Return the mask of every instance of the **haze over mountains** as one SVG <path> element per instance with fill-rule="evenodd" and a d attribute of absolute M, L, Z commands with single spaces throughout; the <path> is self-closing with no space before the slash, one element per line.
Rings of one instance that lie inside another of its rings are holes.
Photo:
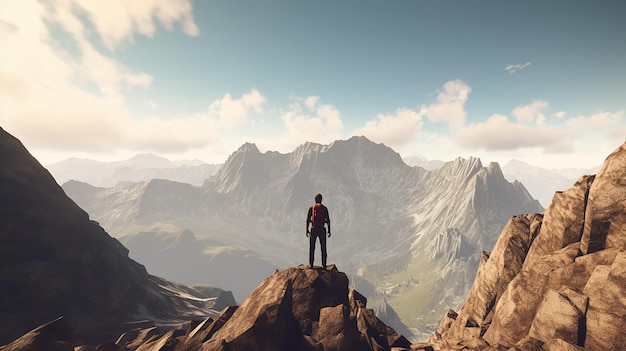
<path fill-rule="evenodd" d="M 220 168 L 223 164 L 207 164 L 199 160 L 189 160 L 171 161 L 163 157 L 152 154 L 140 154 L 127 160 L 110 162 L 104 162 L 88 159 L 71 158 L 46 166 L 60 185 L 71 180 L 75 180 L 99 187 L 112 187 L 121 182 L 140 182 L 152 179 L 165 179 L 200 186 Z M 545 207 L 549 205 L 555 192 L 567 189 L 582 174 L 595 174 L 601 165 L 589 168 L 548 169 L 531 165 L 525 162 L 514 159 L 502 166 L 502 171 L 506 179 L 511 182 L 518 180 L 525 186 L 531 195 L 539 201 L 541 205 Z M 430 160 L 420 157 L 405 157 L 404 162 L 410 166 L 417 166 L 429 170 L 434 170 L 443 166 L 446 162 L 439 160 Z"/>
<path fill-rule="evenodd" d="M 165 242 L 182 242 L 170 236 L 198 242 L 200 247 L 193 255 L 210 266 L 212 261 L 224 257 L 240 264 L 238 268 L 229 266 L 216 275 L 199 274 L 197 283 L 207 283 L 233 290 L 238 300 L 249 292 L 227 284 L 214 284 L 217 277 L 228 277 L 232 282 L 260 282 L 275 267 L 289 267 L 306 261 L 308 246 L 304 233 L 305 213 L 316 191 L 325 194 L 324 202 L 330 209 L 334 235 L 329 241 L 329 262 L 336 263 L 350 276 L 353 284 L 373 301 L 384 297 L 410 327 L 429 325 L 420 333 L 428 333 L 447 308 L 459 305 L 471 286 L 481 252 L 492 247 L 503 225 L 511 215 L 544 210 L 519 182 L 510 183 L 504 177 L 498 164 L 493 163 L 484 168 L 479 158 L 457 159 L 433 170 L 407 166 L 398 154 L 386 146 L 373 143 L 362 136 L 325 145 L 305 143 L 290 153 L 260 152 L 254 144 L 245 144 L 232 154 L 223 166 L 199 187 L 167 180 L 148 180 L 137 183 L 122 183 L 110 188 L 100 188 L 77 182 L 67 182 L 63 187 L 67 194 L 113 235 L 128 243 L 151 239 L 157 244 L 144 243 L 136 247 L 172 247 Z M 147 254 L 144 261 L 150 272 L 162 255 Z"/>
<path fill-rule="evenodd" d="M 127 160 L 111 162 L 103 162 L 87 159 L 72 158 L 46 166 L 48 170 L 55 178 L 60 185 L 70 180 L 76 180 L 100 187 L 111 187 L 116 185 L 120 182 L 137 182 L 152 179 L 165 179 L 177 181 L 199 186 L 218 169 L 220 165 L 207 164 L 198 160 L 171 161 L 165 158 L 152 154 L 139 154 Z"/>
<path fill-rule="evenodd" d="M 327 270 L 294 267 L 272 274 L 238 307 L 227 307 L 217 316 L 214 309 L 234 303 L 232 296 L 220 289 L 205 286 L 187 287 L 147 274 L 141 265 L 127 257 L 128 251 L 68 198 L 50 176 L 24 148 L 19 141 L 0 129 L 0 189 L 4 195 L 0 204 L 0 292 L 2 297 L 0 344 L 41 323 L 53 320 L 4 346 L 0 350 L 164 350 L 247 350 L 254 346 L 269 350 L 501 350 L 512 349 L 546 351 L 577 350 L 622 350 L 626 345 L 623 329 L 626 246 L 626 186 L 626 143 L 610 155 L 596 175 L 584 175 L 565 192 L 558 192 L 546 212 L 514 215 L 508 220 L 491 251 L 469 254 L 473 245 L 488 239 L 465 234 L 463 222 L 432 239 L 427 263 L 445 282 L 430 286 L 431 301 L 449 300 L 445 293 L 458 286 L 464 256 L 480 254 L 480 262 L 473 285 L 459 313 L 448 310 L 427 342 L 413 344 L 377 318 L 364 296 L 348 287 L 348 277 L 332 266 Z M 458 191 L 468 185 L 475 190 L 467 208 L 450 202 L 444 218 L 454 218 L 459 209 L 472 208 L 480 226 L 488 228 L 502 199 L 527 194 L 519 183 L 504 182 L 497 163 L 484 168 L 477 159 L 459 160 L 441 167 L 449 173 L 436 173 Z M 392 261 L 360 266 L 355 276 L 358 286 L 376 288 L 375 295 L 390 287 L 389 281 L 415 271 L 402 267 L 378 279 L 372 272 L 383 274 Z M 155 237 L 167 248 L 199 246 L 190 231 L 141 233 L 131 237 L 144 247 Z M 336 142 L 319 148 L 315 162 L 338 160 L 334 144 L 383 156 L 383 147 L 362 139 Z M 218 183 L 236 194 L 243 177 L 239 173 L 220 172 L 235 183 L 219 182 L 218 174 L 201 188 L 211 189 Z M 423 286 L 422 274 L 395 288 L 404 289 L 398 296 L 414 293 L 407 286 Z M 384 300 L 380 309 L 390 320 L 399 318 Z M 72 334 L 81 342 L 93 340 L 101 345 L 77 346 Z M 242 161 L 237 152 L 228 160 L 244 169 Z M 241 148 L 243 155 L 256 150 L 249 143 Z M 461 187 L 449 177 L 460 174 L 463 181 Z M 421 301 L 412 296 L 410 305 L 419 309 Z M 113 343 L 114 334 L 131 328 Z M 154 321 L 168 327 L 161 329 L 152 327 Z M 429 179 L 421 170 L 418 182 Z M 247 196 L 237 196 L 244 204 Z M 183 325 L 173 324 L 192 319 Z"/>
<path fill-rule="evenodd" d="M 594 174 L 599 170 L 600 165 L 590 168 L 549 169 L 533 166 L 527 163 L 515 159 L 510 161 L 502 168 L 505 176 L 509 181 L 518 180 L 523 183 L 530 193 L 538 199 L 543 206 L 547 207 L 551 202 L 556 191 L 563 191 L 567 189 L 582 175 Z"/>

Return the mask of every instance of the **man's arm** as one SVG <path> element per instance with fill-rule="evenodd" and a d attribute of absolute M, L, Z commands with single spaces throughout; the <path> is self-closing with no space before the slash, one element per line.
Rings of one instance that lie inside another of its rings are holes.
<path fill-rule="evenodd" d="M 328 233 L 328 237 L 331 237 L 331 223 L 329 215 L 329 212 L 327 208 L 326 210 L 327 216 L 326 220 L 327 222 Z"/>
<path fill-rule="evenodd" d="M 310 233 L 309 225 L 311 222 L 312 212 L 312 208 L 311 206 L 308 210 L 306 222 L 306 236 L 308 237 Z"/>

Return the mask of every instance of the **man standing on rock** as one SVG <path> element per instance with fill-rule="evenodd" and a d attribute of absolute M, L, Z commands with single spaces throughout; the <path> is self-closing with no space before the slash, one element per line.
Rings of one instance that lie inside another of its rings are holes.
<path fill-rule="evenodd" d="M 322 204 L 322 195 L 318 193 L 315 196 L 315 203 L 308 210 L 306 225 L 306 236 L 310 238 L 309 257 L 310 268 L 313 268 L 315 248 L 316 241 L 319 236 L 322 258 L 322 265 L 325 270 L 327 262 L 326 231 L 326 225 L 328 229 L 328 237 L 331 238 L 331 229 L 328 208 Z M 310 223 L 313 226 L 310 228 Z"/>

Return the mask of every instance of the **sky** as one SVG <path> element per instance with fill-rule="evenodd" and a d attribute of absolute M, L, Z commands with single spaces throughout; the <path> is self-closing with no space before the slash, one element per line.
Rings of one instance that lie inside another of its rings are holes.
<path fill-rule="evenodd" d="M 545 168 L 586 168 L 601 164 L 605 157 L 626 141 L 626 1 L 554 0 L 550 1 L 350 0 L 191 1 L 187 0 L 60 0 L 54 1 L 0 0 L 0 126 L 19 139 L 42 164 L 48 165 L 74 156 L 112 162 L 150 151 L 173 160 L 196 159 L 219 164 L 245 142 L 255 143 L 261 151 L 290 152 L 305 141 L 327 144 L 356 135 L 387 145 L 404 156 L 448 161 L 458 157 L 480 157 L 484 163 L 495 161 L 504 165 L 512 158 Z"/>

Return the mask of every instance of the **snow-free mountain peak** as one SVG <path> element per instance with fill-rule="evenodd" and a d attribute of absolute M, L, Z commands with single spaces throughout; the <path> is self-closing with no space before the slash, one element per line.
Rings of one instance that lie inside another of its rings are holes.
<path fill-rule="evenodd" d="M 398 153 L 383 144 L 376 143 L 363 136 L 354 136 L 347 140 L 339 140 L 331 143 L 327 152 L 340 162 L 351 162 L 362 163 L 366 162 L 368 166 L 385 167 L 406 167 L 406 165 Z"/>
<path fill-rule="evenodd" d="M 125 166 L 131 168 L 139 169 L 160 168 L 170 168 L 176 165 L 171 161 L 166 158 L 156 155 L 152 153 L 142 153 L 137 155 L 136 155 L 126 161 L 120 162 Z"/>
<path fill-rule="evenodd" d="M 483 168 L 482 161 L 478 158 L 474 157 L 470 157 L 467 159 L 461 157 L 457 157 L 453 161 L 445 163 L 439 170 L 447 175 L 456 177 L 461 178 L 467 178 L 472 176 L 476 174 L 479 170 Z"/>

